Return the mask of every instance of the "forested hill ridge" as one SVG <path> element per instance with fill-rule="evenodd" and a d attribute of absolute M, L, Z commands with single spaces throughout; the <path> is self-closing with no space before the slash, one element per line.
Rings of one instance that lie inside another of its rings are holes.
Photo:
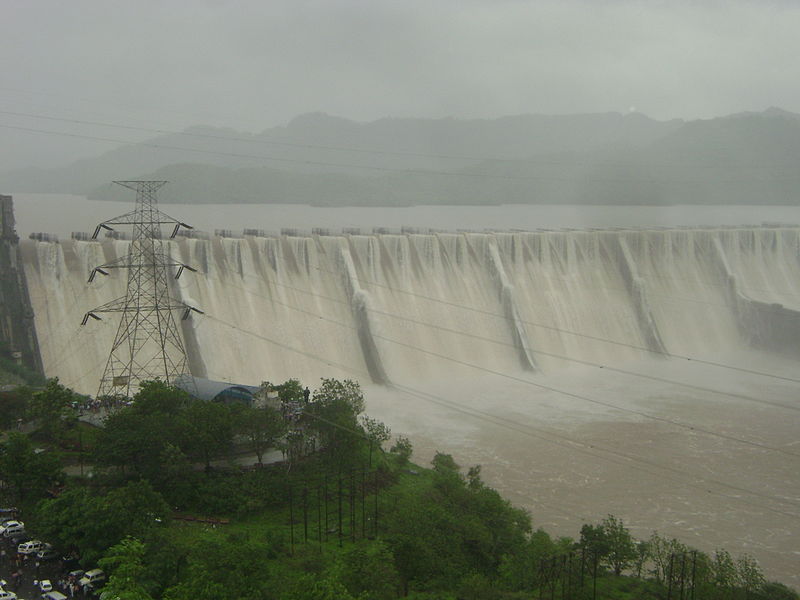
<path fill-rule="evenodd" d="M 0 173 L 0 188 L 10 191 L 72 193 L 100 199 L 123 199 L 107 182 L 117 179 L 164 179 L 171 182 L 160 199 L 165 202 L 204 203 L 291 203 L 336 206 L 400 206 L 426 204 L 743 204 L 795 204 L 800 162 L 800 115 L 774 108 L 760 112 L 749 112 L 705 120 L 655 120 L 636 112 L 548 116 L 522 115 L 491 119 L 430 119 L 388 118 L 362 123 L 318 113 L 299 116 L 286 125 L 254 134 L 201 126 L 155 136 L 144 143 L 122 146 L 92 159 L 83 159 L 58 169 L 26 169 Z"/>

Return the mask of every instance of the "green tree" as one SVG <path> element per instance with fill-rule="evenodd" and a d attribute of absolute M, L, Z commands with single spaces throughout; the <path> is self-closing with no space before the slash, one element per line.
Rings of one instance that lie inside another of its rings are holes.
<path fill-rule="evenodd" d="M 33 393 L 28 404 L 28 417 L 38 423 L 41 431 L 47 438 L 57 443 L 63 439 L 65 430 L 77 422 L 77 413 L 73 405 L 80 397 L 71 390 L 60 384 L 57 378 L 48 380 L 44 390 Z"/>
<path fill-rule="evenodd" d="M 610 551 L 610 545 L 602 525 L 583 524 L 580 531 L 579 547 L 600 564 L 605 560 Z"/>
<path fill-rule="evenodd" d="M 293 580 L 287 587 L 286 593 L 280 596 L 281 600 L 365 600 L 372 597 L 360 596 L 357 598 L 350 594 L 343 584 L 330 577 L 320 577 L 307 574 L 296 576 Z"/>
<path fill-rule="evenodd" d="M 609 550 L 607 557 L 607 562 L 614 574 L 618 576 L 633 563 L 637 555 L 636 545 L 630 533 L 621 520 L 612 515 L 608 515 L 602 522 L 602 527 L 608 542 Z"/>
<path fill-rule="evenodd" d="M 412 488 L 402 488 L 391 499 L 393 510 L 385 515 L 383 522 L 386 530 L 386 539 L 395 558 L 395 563 L 406 589 L 414 591 L 434 591 L 455 590 L 466 574 L 475 573 L 493 580 L 498 577 L 505 557 L 524 552 L 527 536 L 530 531 L 530 518 L 524 511 L 514 508 L 495 491 L 482 483 L 476 470 L 470 484 L 459 474 L 457 465 L 450 455 L 438 453 L 433 460 L 434 472 L 421 477 Z M 518 570 L 517 565 L 505 564 L 509 583 Z M 519 569 L 531 568 L 530 564 L 524 565 L 520 562 Z"/>
<path fill-rule="evenodd" d="M 275 385 L 268 382 L 262 383 L 262 388 L 277 391 L 280 402 L 303 402 L 305 398 L 304 388 L 298 379 L 290 379 L 282 384 Z"/>
<path fill-rule="evenodd" d="M 311 402 L 305 411 L 308 426 L 316 431 L 325 458 L 340 470 L 351 464 L 360 449 L 366 445 L 367 437 L 358 421 L 358 416 L 364 409 L 364 401 L 363 394 L 358 383 L 350 380 L 323 379 L 320 388 L 314 391 Z"/>
<path fill-rule="evenodd" d="M 275 597 L 272 590 L 275 585 L 270 576 L 269 569 L 270 561 L 276 557 L 274 548 L 267 542 L 253 540 L 242 534 L 230 534 L 226 536 L 209 536 L 195 541 L 189 549 L 186 568 L 178 583 L 165 591 L 163 596 L 164 600 L 258 600 Z"/>
<path fill-rule="evenodd" d="M 5 442 L 0 445 L 0 478 L 6 483 L 13 495 L 16 502 L 20 504 L 43 497 L 47 489 L 54 487 L 60 482 L 63 476 L 59 459 L 49 451 L 38 452 L 33 446 L 28 437 L 18 432 L 11 432 Z"/>
<path fill-rule="evenodd" d="M 635 542 L 635 556 L 632 567 L 637 578 L 641 578 L 644 566 L 650 558 L 651 552 L 649 542 L 640 540 Z"/>
<path fill-rule="evenodd" d="M 467 479 L 468 487 L 473 491 L 477 491 L 484 487 L 484 484 L 480 476 L 481 470 L 481 465 L 476 465 L 469 468 L 467 475 Z"/>
<path fill-rule="evenodd" d="M 598 525 L 586 524 L 582 526 L 579 545 L 596 556 L 600 564 L 610 569 L 618 576 L 637 559 L 637 547 L 630 533 L 621 520 L 613 515 L 609 515 Z"/>
<path fill-rule="evenodd" d="M 348 406 L 350 414 L 356 416 L 362 413 L 365 407 L 363 393 L 358 382 L 351 380 L 322 379 L 322 386 L 313 392 L 312 400 L 323 405 L 330 405 L 343 404 Z"/>
<path fill-rule="evenodd" d="M 209 471 L 212 458 L 223 455 L 230 450 L 233 440 L 233 426 L 230 407 L 221 403 L 196 400 L 190 402 L 183 415 L 186 423 L 188 436 L 186 444 L 191 455 L 202 460 Z"/>
<path fill-rule="evenodd" d="M 391 430 L 382 422 L 365 415 L 360 416 L 360 423 L 370 442 L 374 444 L 376 448 L 379 448 L 391 438 Z"/>
<path fill-rule="evenodd" d="M 145 583 L 148 574 L 144 564 L 146 549 L 145 544 L 134 538 L 126 537 L 117 544 L 111 547 L 97 563 L 108 575 L 108 580 L 103 589 L 100 596 L 101 600 L 153 600 L 153 596 L 149 593 Z"/>
<path fill-rule="evenodd" d="M 684 554 L 690 550 L 676 538 L 668 539 L 662 536 L 657 532 L 653 532 L 648 542 L 652 564 L 652 573 L 658 582 L 667 583 L 670 573 L 670 565 L 672 557 Z"/>
<path fill-rule="evenodd" d="M 387 545 L 381 542 L 371 542 L 352 545 L 338 555 L 337 560 L 331 571 L 332 577 L 343 585 L 355 597 L 377 598 L 389 600 L 398 596 L 400 580 L 394 562 L 394 557 Z"/>
<path fill-rule="evenodd" d="M 189 395 L 184 391 L 159 380 L 142 382 L 138 391 L 134 398 L 133 406 L 138 414 L 145 415 L 173 415 L 182 412 L 189 402 Z"/>
<path fill-rule="evenodd" d="M 10 391 L 0 392 L 0 428 L 5 429 L 10 429 L 16 427 L 19 423 L 18 419 L 25 419 L 28 414 L 28 408 L 33 391 L 30 387 L 24 386 L 19 386 Z"/>
<path fill-rule="evenodd" d="M 760 600 L 800 600 L 800 595 L 792 589 L 781 583 L 777 582 L 767 582 L 762 586 L 760 592 L 754 597 Z"/>
<path fill-rule="evenodd" d="M 458 473 L 460 467 L 453 458 L 452 455 L 443 453 L 437 451 L 431 462 L 434 470 L 435 471 L 440 474 L 451 473 Z"/>
<path fill-rule="evenodd" d="M 118 543 L 127 536 L 143 539 L 154 529 L 166 522 L 171 512 L 164 500 L 146 481 L 136 481 L 114 489 L 101 496 L 93 496 L 87 488 L 69 488 L 57 498 L 43 501 L 38 505 L 36 526 L 42 536 L 55 541 L 62 548 L 77 550 L 85 563 L 94 563 L 112 546 Z"/>
<path fill-rule="evenodd" d="M 502 586 L 506 589 L 517 591 L 535 589 L 540 585 L 538 567 L 542 561 L 556 556 L 565 554 L 573 545 L 572 540 L 564 540 L 554 541 L 549 534 L 540 528 L 532 532 L 519 551 L 506 553 L 503 557 L 499 570 L 499 580 Z"/>
<path fill-rule="evenodd" d="M 371 418 L 363 414 L 360 419 L 361 427 L 366 436 L 369 447 L 369 463 L 371 468 L 373 461 L 373 453 L 383 452 L 383 444 L 391 438 L 391 431 L 384 423 L 376 419 Z"/>
<path fill-rule="evenodd" d="M 396 456 L 399 464 L 402 466 L 406 465 L 409 461 L 413 453 L 413 447 L 409 439 L 403 436 L 398 436 L 393 446 L 391 447 L 390 452 Z"/>
<path fill-rule="evenodd" d="M 56 546 L 68 551 L 74 550 L 80 552 L 80 548 L 91 545 L 91 541 L 86 541 L 87 533 L 86 520 L 88 515 L 93 513 L 93 504 L 94 500 L 88 488 L 84 487 L 69 487 L 56 498 L 41 501 L 37 507 L 35 524 L 37 532 Z"/>
<path fill-rule="evenodd" d="M 163 448 L 160 457 L 162 467 L 158 478 L 152 482 L 155 487 L 160 490 L 169 501 L 171 505 L 184 505 L 195 494 L 192 485 L 194 478 L 194 473 L 191 462 L 185 453 L 176 444 L 166 443 Z"/>
<path fill-rule="evenodd" d="M 766 582 L 765 578 L 758 562 L 750 555 L 744 554 L 737 559 L 736 564 L 738 581 L 745 592 L 745 596 L 749 596 L 754 592 L 761 589 Z"/>
<path fill-rule="evenodd" d="M 463 578 L 458 587 L 458 592 L 457 596 L 459 600 L 496 600 L 498 597 L 498 591 L 489 579 L 484 575 L 477 573 L 471 573 Z"/>
<path fill-rule="evenodd" d="M 97 465 L 117 467 L 124 474 L 132 474 L 153 482 L 163 481 L 165 466 L 162 461 L 166 447 L 170 445 L 177 447 L 185 454 L 189 454 L 189 447 L 196 451 L 196 444 L 192 439 L 192 430 L 186 418 L 186 410 L 189 401 L 188 394 L 158 381 L 143 383 L 134 399 L 134 403 L 111 414 L 106 418 L 105 425 L 99 432 L 94 451 L 94 460 Z"/>
<path fill-rule="evenodd" d="M 251 449 L 256 454 L 259 464 L 263 464 L 263 457 L 267 450 L 275 448 L 286 433 L 286 424 L 280 413 L 275 409 L 269 406 L 259 407 L 251 407 L 244 406 L 237 408 L 235 414 L 235 429 L 247 438 Z"/>
<path fill-rule="evenodd" d="M 712 564 L 713 582 L 719 587 L 732 591 L 739 584 L 736 563 L 728 551 L 724 549 L 717 549 L 713 555 Z"/>

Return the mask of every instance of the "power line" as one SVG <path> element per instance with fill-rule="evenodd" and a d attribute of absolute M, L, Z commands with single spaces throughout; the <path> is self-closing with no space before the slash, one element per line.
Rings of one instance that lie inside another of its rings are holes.
<path fill-rule="evenodd" d="M 750 446 L 777 452 L 791 456 L 800 457 L 800 454 L 788 451 L 784 449 L 724 434 L 664 417 L 655 416 L 645 412 L 624 407 L 608 402 L 534 382 L 530 380 L 464 361 L 439 353 L 428 350 L 381 335 L 373 333 L 373 337 L 432 356 L 453 362 L 477 370 L 559 394 L 638 416 L 655 421 L 667 423 L 677 427 Z M 680 386 L 685 385 L 689 388 L 728 396 L 732 396 L 724 392 L 681 383 L 611 367 L 607 368 L 599 364 L 549 353 L 544 353 L 569 361 L 587 365 L 627 375 Z M 294 307 L 276 300 L 271 300 L 287 307 L 352 330 L 357 328 L 317 314 Z M 793 410 L 800 410 L 796 407 L 775 403 L 775 405 Z M 750 400 L 746 396 L 742 399 Z M 457 331 L 453 333 L 462 333 Z"/>
<path fill-rule="evenodd" d="M 391 386 L 400 391 L 420 393 L 419 399 L 428 400 L 437 399 L 450 409 L 505 428 L 586 454 L 605 460 L 619 463 L 592 450 L 599 450 L 624 459 L 634 464 L 624 465 L 658 477 L 663 475 L 656 475 L 643 466 L 663 470 L 682 476 L 689 475 L 703 482 L 766 499 L 775 502 L 796 506 L 800 504 L 787 499 L 765 494 L 723 482 L 686 473 L 677 468 L 663 465 L 621 452 L 574 440 L 566 436 L 549 432 L 545 433 L 533 428 L 475 409 L 457 408 L 440 397 L 405 386 Z M 369 377 L 367 372 L 333 362 L 308 352 L 292 347 L 263 335 L 242 328 L 206 313 L 200 319 L 207 318 L 240 332 L 263 340 L 276 345 L 286 350 L 303 355 L 326 364 L 337 366 L 344 370 Z M 695 483 L 668 477 L 680 484 L 740 502 L 792 518 L 800 519 L 800 515 L 746 500 L 738 496 L 730 495 L 708 489 Z M 549 434 L 564 443 L 556 442 L 546 437 Z"/>
<path fill-rule="evenodd" d="M 798 407 L 756 398 L 748 395 L 714 389 L 627 370 L 598 363 L 545 351 L 535 346 L 530 346 L 531 350 L 538 354 L 618 373 L 649 380 L 684 387 L 688 389 L 725 396 L 790 410 L 800 410 Z M 500 340 L 496 340 L 468 332 L 458 330 L 373 308 L 369 308 L 369 312 L 382 315 L 451 333 L 516 349 L 514 344 Z M 232 287 L 290 309 L 354 331 L 355 327 L 281 301 L 252 291 L 245 287 L 228 282 L 223 282 L 220 278 L 205 272 L 205 276 L 221 282 L 227 287 Z M 276 281 L 270 281 L 274 285 L 287 288 L 300 293 L 323 299 L 350 307 L 349 303 L 343 300 L 322 295 Z M 374 336 L 392 342 L 396 341 L 380 336 Z M 192 285 L 199 286 L 198 280 L 192 280 Z M 508 320 L 504 315 L 494 315 L 501 319 Z M 413 346 L 413 348 L 422 351 L 419 347 Z"/>
<path fill-rule="evenodd" d="M 551 431 L 543 432 L 527 426 L 521 425 L 516 421 L 472 408 L 464 408 L 433 394 L 404 386 L 391 386 L 421 399 L 441 404 L 455 411 L 486 421 L 513 431 L 551 443 L 626 466 L 654 475 L 651 471 L 628 463 L 622 463 L 590 451 L 595 449 L 637 463 L 643 463 L 648 466 L 669 471 L 681 476 L 688 475 L 698 477 L 676 468 L 646 460 L 638 456 L 631 455 L 594 444 L 587 444 Z M 796 506 L 800 504 L 788 499 L 764 494 L 743 488 L 721 481 L 699 477 L 699 480 L 766 499 Z M 706 492 L 715 494 L 787 516 L 800 519 L 800 514 L 788 513 L 745 500 L 740 497 L 714 492 L 692 483 L 669 477 L 674 481 L 686 486 L 700 489 Z M 565 444 L 555 442 L 546 438 L 548 434 L 569 444 Z M 569 446 L 570 444 L 581 446 L 583 450 Z M 534 435 L 533 431 L 545 435 Z"/>
<path fill-rule="evenodd" d="M 653 350 L 623 342 L 596 337 L 591 335 L 548 326 L 524 319 L 519 319 L 523 323 L 560 332 L 614 344 L 625 345 L 635 349 L 666 354 L 662 351 Z M 666 294 L 656 294 L 649 291 L 648 296 L 670 299 L 674 300 L 673 304 L 694 303 L 708 306 L 725 308 L 734 310 L 737 306 L 726 303 L 711 302 L 694 298 L 688 298 Z M 358 281 L 381 287 L 386 287 L 390 290 L 412 295 L 435 302 L 448 303 L 444 300 L 410 292 L 371 280 L 360 277 Z M 688 281 L 705 286 L 727 287 L 727 284 L 696 281 L 688 278 L 672 277 L 660 274 L 658 278 L 671 280 Z M 449 303 L 452 306 L 474 311 L 482 312 L 504 320 L 509 318 L 504 315 L 453 303 Z M 618 292 L 628 293 L 627 288 L 606 285 L 602 286 L 591 286 L 594 288 Z M 752 374 L 784 379 L 800 384 L 800 380 L 760 372 L 746 371 Z M 296 288 L 292 289 L 335 302 L 343 301 Z M 701 362 L 702 359 L 667 353 L 671 357 Z M 762 313 L 785 315 L 769 306 L 762 309 Z M 337 274 L 318 266 L 312 266 L 317 270 L 331 274 Z M 552 275 L 553 279 L 568 281 L 567 277 Z M 738 288 L 742 290 L 767 291 L 759 288 Z M 274 282 L 277 285 L 291 288 L 288 284 Z M 392 315 L 373 308 L 375 313 Z M 725 368 L 738 369 L 742 368 L 725 365 Z M 714 363 L 714 366 L 724 366 L 720 363 Z M 787 292 L 788 295 L 800 295 Z"/>
<path fill-rule="evenodd" d="M 667 423 L 677 427 L 736 442 L 747 445 L 777 452 L 791 456 L 800 457 L 800 455 L 786 450 L 708 430 L 703 428 L 682 423 L 668 418 L 651 415 L 642 411 L 627 408 L 608 402 L 531 381 L 524 378 L 515 376 L 461 360 L 382 336 L 375 335 L 380 339 L 430 355 L 497 376 L 535 387 L 547 391 L 627 413 L 632 414 L 656 421 Z"/>
<path fill-rule="evenodd" d="M 765 372 L 727 364 L 691 356 L 654 349 L 647 347 L 570 330 L 528 320 L 520 318 L 523 324 L 595 341 L 629 348 L 653 354 L 741 372 L 753 375 L 796 383 L 800 383 L 800 379 Z M 401 289 L 359 276 L 359 282 L 385 288 L 393 292 L 397 292 L 441 304 L 494 317 L 505 321 L 509 320 L 507 316 L 490 311 L 445 300 Z M 304 290 L 279 282 L 273 282 L 277 285 L 293 289 L 302 293 L 336 302 L 343 302 L 337 299 Z M 318 271 L 334 275 L 339 274 L 316 265 L 310 266 Z M 396 316 L 376 309 L 370 309 L 377 313 Z M 714 306 L 724 306 L 728 308 L 735 308 L 728 305 L 720 305 L 712 303 L 705 303 Z M 603 287 L 607 289 L 625 291 L 620 288 L 613 288 Z M 750 397 L 742 396 L 744 400 Z M 754 402 L 759 400 L 751 398 Z"/>
<path fill-rule="evenodd" d="M 740 443 L 772 450 L 795 456 L 796 454 L 782 449 L 700 428 L 671 419 L 654 416 L 644 412 L 624 408 L 613 404 L 551 388 L 478 365 L 459 360 L 452 357 L 433 352 L 380 335 L 374 335 L 379 339 L 448 360 L 496 375 L 520 381 L 558 393 L 569 395 L 583 400 L 655 420 L 659 420 L 680 427 L 736 441 Z M 533 350 L 537 353 L 622 374 L 689 388 L 695 390 L 748 400 L 794 410 L 798 408 L 753 398 L 742 394 L 728 393 L 722 391 L 689 384 L 608 366 L 593 362 L 548 352 L 534 347 Z M 448 332 L 511 347 L 515 346 L 506 342 L 487 338 L 466 332 L 456 330 L 383 311 L 372 310 L 374 312 Z M 287 304 L 275 299 L 269 300 L 290 308 L 350 329 L 355 329 L 354 327 Z M 255 296 L 266 297 L 234 284 L 233 286 Z M 301 292 L 319 296 L 291 286 L 286 286 Z M 336 299 L 324 297 L 330 301 L 344 302 Z M 273 282 L 277 285 L 287 285 L 277 282 Z"/>
<path fill-rule="evenodd" d="M 519 319 L 522 323 L 536 327 L 578 337 L 643 351 L 645 352 L 731 370 L 800 384 L 800 379 L 760 371 L 699 358 L 665 351 L 652 349 L 647 347 L 569 330 L 523 319 Z M 500 319 L 507 320 L 506 316 L 491 311 L 465 305 L 401 289 L 366 278 L 359 277 L 359 282 L 385 288 L 391 291 L 416 297 L 445 305 L 495 317 Z M 335 273 L 314 265 L 312 268 L 331 274 Z"/>

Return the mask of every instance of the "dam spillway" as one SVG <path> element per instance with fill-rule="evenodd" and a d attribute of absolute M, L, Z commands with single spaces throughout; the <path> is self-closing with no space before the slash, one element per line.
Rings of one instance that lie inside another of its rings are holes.
<path fill-rule="evenodd" d="M 423 465 L 437 451 L 452 452 L 461 465 L 484 464 L 484 479 L 516 505 L 530 510 L 537 525 L 557 534 L 577 536 L 581 525 L 614 514 L 624 519 L 640 540 L 656 529 L 710 553 L 716 548 L 755 555 L 770 576 L 797 586 L 796 541 L 798 406 L 796 367 L 800 354 L 800 227 L 754 227 L 439 233 L 311 234 L 186 237 L 166 242 L 173 257 L 198 269 L 173 281 L 172 296 L 206 312 L 180 323 L 193 374 L 240 383 L 280 382 L 293 377 L 312 387 L 328 375 L 395 385 L 369 385 L 367 412 L 413 440 L 415 461 Z M 20 246 L 45 372 L 80 392 L 95 394 L 118 324 L 112 317 L 79 326 L 85 311 L 124 294 L 126 282 L 122 273 L 87 281 L 90 269 L 127 253 L 126 240 L 73 241 L 22 240 Z"/>
<path fill-rule="evenodd" d="M 553 372 L 577 362 L 618 365 L 647 356 L 656 359 L 672 356 L 709 358 L 735 348 L 755 347 L 800 358 L 800 227 L 763 227 L 372 234 L 190 237 L 165 242 L 173 257 L 199 270 L 173 282 L 173 297 L 206 312 L 181 323 L 190 366 L 196 376 L 254 384 L 297 378 L 312 385 L 321 377 L 344 377 L 381 383 L 406 383 L 439 376 L 468 377 L 482 373 Z M 124 275 L 87 280 L 90 269 L 127 253 L 125 240 L 85 241 L 74 239 L 60 242 L 24 240 L 20 245 L 45 372 L 82 393 L 95 393 L 118 324 L 111 318 L 79 327 L 85 311 L 124 294 Z"/>

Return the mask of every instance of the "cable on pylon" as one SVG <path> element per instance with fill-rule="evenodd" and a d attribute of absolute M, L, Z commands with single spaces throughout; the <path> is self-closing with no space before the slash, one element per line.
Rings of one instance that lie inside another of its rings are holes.
<path fill-rule="evenodd" d="M 190 376 L 185 348 L 174 313 L 178 310 L 184 311 L 181 321 L 186 319 L 194 312 L 202 314 L 200 310 L 170 296 L 170 269 L 176 269 L 175 280 L 186 270 L 197 272 L 193 267 L 173 260 L 163 248 L 161 225 L 174 225 L 170 238 L 174 238 L 181 228 L 192 229 L 189 225 L 158 210 L 156 193 L 167 181 L 114 181 L 120 185 L 136 191 L 135 207 L 133 211 L 100 223 L 95 229 L 92 239 L 96 239 L 101 229 L 113 231 L 112 225 L 129 225 L 133 227 L 132 238 L 126 255 L 92 269 L 88 278 L 91 284 L 97 274 L 108 275 L 111 269 L 127 269 L 128 273 L 126 295 L 106 303 L 85 313 L 81 324 L 86 325 L 89 319 L 102 320 L 98 313 L 121 313 L 120 323 L 98 389 L 98 396 L 129 396 L 146 380 L 160 379 L 169 384 L 184 376 Z"/>

